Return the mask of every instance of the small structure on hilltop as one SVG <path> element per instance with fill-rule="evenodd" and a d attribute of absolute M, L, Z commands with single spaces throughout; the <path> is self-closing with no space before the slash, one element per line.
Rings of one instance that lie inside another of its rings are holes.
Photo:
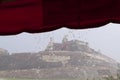
<path fill-rule="evenodd" d="M 50 37 L 50 40 L 46 49 L 48 51 L 53 51 L 53 46 L 54 42 L 53 37 Z"/>
<path fill-rule="evenodd" d="M 9 52 L 7 50 L 0 48 L 0 55 L 9 55 Z"/>
<path fill-rule="evenodd" d="M 68 42 L 68 35 L 65 35 L 62 41 L 62 43 L 64 43 Z"/>

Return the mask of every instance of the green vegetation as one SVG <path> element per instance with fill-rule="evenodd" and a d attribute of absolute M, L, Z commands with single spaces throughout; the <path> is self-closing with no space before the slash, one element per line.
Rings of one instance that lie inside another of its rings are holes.
<path fill-rule="evenodd" d="M 7 80 L 37 80 L 35 79 L 20 79 L 13 78 L 9 79 L 4 79 Z"/>
<path fill-rule="evenodd" d="M 82 79 L 22 79 L 13 78 L 9 79 L 0 79 L 1 80 L 84 80 Z M 88 80 L 89 80 L 89 79 L 88 78 Z"/>
<path fill-rule="evenodd" d="M 7 79 L 0 78 L 0 80 L 85 80 L 83 79 L 25 79 L 13 78 L 5 78 Z M 106 77 L 102 79 L 85 79 L 88 80 L 120 80 L 120 74 L 117 74 L 117 78 L 115 78 L 112 76 Z"/>
<path fill-rule="evenodd" d="M 1 80 L 81 80 L 79 79 L 19 79 L 15 78 L 11 78 L 9 79 L 0 79 Z"/>
<path fill-rule="evenodd" d="M 120 74 L 117 74 L 117 78 L 112 77 L 114 76 L 105 77 L 104 79 L 107 80 L 120 80 Z"/>
<path fill-rule="evenodd" d="M 0 80 L 81 80 L 81 79 L 17 79 L 17 78 L 10 78 L 10 79 L 0 79 Z M 83 79 L 82 80 L 83 80 Z"/>
<path fill-rule="evenodd" d="M 0 79 L 1 80 L 84 80 L 82 79 Z M 99 79 L 97 80 L 101 80 L 103 79 Z M 105 80 L 104 78 L 103 80 Z M 88 80 L 89 80 L 89 79 L 88 78 Z M 93 78 L 93 80 L 94 80 L 94 79 Z M 95 80 L 96 80 L 96 79 L 95 78 Z"/>

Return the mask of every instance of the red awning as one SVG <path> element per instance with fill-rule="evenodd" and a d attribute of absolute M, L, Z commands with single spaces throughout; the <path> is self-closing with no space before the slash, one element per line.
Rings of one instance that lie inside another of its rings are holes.
<path fill-rule="evenodd" d="M 33 33 L 49 31 L 60 28 L 65 26 L 66 27 L 74 29 L 78 29 L 89 28 L 98 27 L 106 24 L 110 22 L 119 23 L 120 23 L 120 0 L 17 0 L 14 2 L 12 2 L 0 4 L 0 35 L 6 35 L 17 34 L 21 32 L 29 32 Z"/>

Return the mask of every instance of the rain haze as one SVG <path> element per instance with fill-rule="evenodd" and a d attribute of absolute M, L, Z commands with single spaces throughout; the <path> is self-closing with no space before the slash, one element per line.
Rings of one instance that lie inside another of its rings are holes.
<path fill-rule="evenodd" d="M 110 57 L 119 62 L 120 62 L 120 24 L 113 24 L 111 23 L 104 26 L 98 28 L 86 29 L 76 29 L 78 30 L 72 29 L 68 29 L 64 27 L 60 29 L 49 32 L 41 33 L 36 33 L 32 34 L 26 33 L 25 32 L 17 35 L 5 36 L 0 36 L 0 48 L 6 49 L 7 50 L 11 53 L 29 52 L 37 52 L 41 51 L 45 49 L 49 41 L 50 37 L 53 37 L 55 43 L 56 42 L 61 42 L 64 36 L 67 35 L 68 35 L 68 40 L 72 40 L 76 39 L 84 41 L 89 43 L 89 46 L 97 51 L 100 51 L 101 53 L 106 55 Z"/>

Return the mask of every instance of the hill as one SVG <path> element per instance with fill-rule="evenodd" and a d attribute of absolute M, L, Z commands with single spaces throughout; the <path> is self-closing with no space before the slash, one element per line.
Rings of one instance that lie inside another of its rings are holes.
<path fill-rule="evenodd" d="M 101 53 L 96 51 L 88 46 L 89 44 L 85 42 L 77 40 L 73 40 L 69 41 L 65 37 L 62 42 L 63 43 L 54 43 L 51 39 L 45 51 L 41 51 L 37 53 L 16 53 L 5 55 L 0 55 L 0 77 L 6 77 L 10 78 L 14 77 L 19 78 L 31 78 L 50 79 L 89 79 L 99 79 L 105 77 L 113 76 L 116 77 L 118 68 L 118 63 L 114 60 L 106 56 Z"/>

